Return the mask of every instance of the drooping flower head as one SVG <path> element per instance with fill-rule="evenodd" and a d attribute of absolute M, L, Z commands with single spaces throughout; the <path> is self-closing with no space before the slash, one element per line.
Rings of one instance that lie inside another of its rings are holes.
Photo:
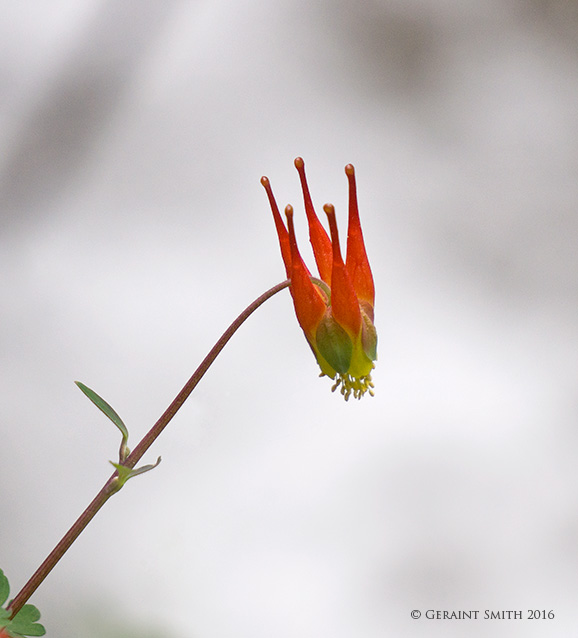
<path fill-rule="evenodd" d="M 359 218 L 354 167 L 349 163 L 345 168 L 349 186 L 349 215 L 346 257 L 344 262 L 341 252 L 334 207 L 330 203 L 324 206 L 330 229 L 329 236 L 315 213 L 306 178 L 303 159 L 299 157 L 294 162 L 299 174 L 312 247 L 320 278 L 312 277 L 299 252 L 294 229 L 292 205 L 285 208 L 287 227 L 283 221 L 267 177 L 261 179 L 270 203 L 287 275 L 291 282 L 290 289 L 298 321 L 315 355 L 321 370 L 321 376 L 327 376 L 336 381 L 331 390 L 339 388 L 346 400 L 352 395 L 357 399 L 367 392 L 373 396 L 371 374 L 376 358 L 377 335 L 374 325 L 374 283 L 366 252 Z"/>

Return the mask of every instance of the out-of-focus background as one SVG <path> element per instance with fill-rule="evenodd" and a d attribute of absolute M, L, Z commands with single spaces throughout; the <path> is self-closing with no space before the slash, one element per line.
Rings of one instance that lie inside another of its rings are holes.
<path fill-rule="evenodd" d="M 243 327 L 144 461 L 164 457 L 159 469 L 131 482 L 113 498 L 33 597 L 51 637 L 294 638 L 414 636 L 569 636 L 578 634 L 578 266 L 576 205 L 578 201 L 578 3 L 572 0 L 377 0 L 181 1 L 55 0 L 49 3 L 3 1 L 0 25 L 0 562 L 16 593 L 108 477 L 119 445 L 116 431 L 72 384 L 77 378 L 101 393 L 128 422 L 133 445 L 155 421 L 229 322 L 255 297 L 285 276 L 260 175 L 269 175 L 280 204 L 294 203 L 302 252 L 310 259 L 294 156 L 304 156 L 315 204 L 334 202 L 345 235 L 347 182 L 342 168 L 351 161 L 357 170 L 362 222 L 377 287 L 376 322 L 380 338 L 375 398 L 345 403 L 318 374 L 285 291 L 269 302 Z M 488 610 L 554 610 L 554 620 L 446 621 L 425 619 L 426 610 Z"/>

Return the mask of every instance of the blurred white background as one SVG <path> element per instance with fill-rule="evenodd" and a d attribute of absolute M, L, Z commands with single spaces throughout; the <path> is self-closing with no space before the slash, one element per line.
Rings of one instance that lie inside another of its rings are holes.
<path fill-rule="evenodd" d="M 152 425 L 227 325 L 249 302 L 285 276 L 261 176 L 269 175 L 280 204 L 293 203 L 303 252 L 310 259 L 294 156 L 304 156 L 315 204 L 335 203 L 344 235 L 348 185 L 342 168 L 351 161 L 357 170 L 362 221 L 377 286 L 376 323 L 380 338 L 375 397 L 345 404 L 318 373 L 285 291 L 266 304 L 240 331 L 144 461 L 164 461 L 113 498 L 33 597 L 51 637 L 294 638 L 414 636 L 568 636 L 578 634 L 578 295 L 578 177 L 578 3 L 573 0 L 366 0 L 190 1 L 54 0 L 49 3 L 4 0 L 0 25 L 0 433 L 0 562 L 16 593 L 105 481 L 118 448 L 118 433 L 72 384 L 77 378 L 101 393 L 126 419 L 133 445 Z M 465 621 L 411 620 L 410 610 L 555 610 L 555 620 Z"/>

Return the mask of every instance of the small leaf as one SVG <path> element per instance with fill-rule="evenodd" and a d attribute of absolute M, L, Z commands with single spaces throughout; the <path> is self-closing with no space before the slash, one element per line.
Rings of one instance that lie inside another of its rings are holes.
<path fill-rule="evenodd" d="M 112 461 L 108 461 L 115 467 L 118 473 L 118 480 L 120 484 L 119 489 L 123 486 L 130 477 L 133 470 L 130 468 L 121 464 Z"/>
<path fill-rule="evenodd" d="M 17 620 L 22 623 L 34 623 L 40 619 L 40 613 L 38 609 L 33 605 L 29 604 L 25 604 L 14 618 L 13 621 Z"/>
<path fill-rule="evenodd" d="M 102 398 L 95 392 L 79 381 L 74 382 L 79 388 L 119 429 L 122 435 L 124 443 L 128 438 L 128 431 L 123 421 L 114 409 Z"/>
<path fill-rule="evenodd" d="M 8 598 L 10 591 L 9 583 L 7 578 L 4 574 L 0 568 L 0 606 L 2 606 Z"/>
<path fill-rule="evenodd" d="M 46 629 L 42 624 L 38 623 L 33 624 L 28 626 L 23 630 L 19 632 L 26 636 L 44 636 L 46 633 Z"/>
<path fill-rule="evenodd" d="M 40 617 L 40 612 L 34 605 L 26 604 L 22 608 L 10 622 L 6 625 L 6 629 L 12 634 L 27 636 L 41 636 L 45 635 L 46 631 L 43 625 L 36 622 Z"/>
<path fill-rule="evenodd" d="M 129 479 L 149 471 L 155 468 L 159 465 L 161 461 L 161 457 L 158 457 L 156 463 L 143 466 L 139 468 L 133 469 L 128 467 L 121 464 L 116 463 L 112 461 L 109 461 L 116 469 L 118 473 L 118 477 L 120 484 L 121 488 Z"/>
<path fill-rule="evenodd" d="M 129 478 L 145 473 L 155 468 L 160 464 L 161 460 L 162 460 L 160 456 L 159 456 L 155 464 L 149 464 L 133 470 Z"/>

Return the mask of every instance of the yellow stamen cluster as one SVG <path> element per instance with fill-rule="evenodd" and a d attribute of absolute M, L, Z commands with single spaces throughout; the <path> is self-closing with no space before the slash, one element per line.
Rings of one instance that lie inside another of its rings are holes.
<path fill-rule="evenodd" d="M 343 374 L 337 373 L 335 378 L 335 382 L 331 389 L 332 393 L 340 386 L 340 391 L 346 402 L 353 393 L 354 398 L 359 399 L 367 392 L 368 392 L 370 396 L 375 396 L 373 391 L 374 385 L 370 374 L 358 378 L 354 377 L 347 373 Z M 325 376 L 323 373 L 319 376 Z"/>

